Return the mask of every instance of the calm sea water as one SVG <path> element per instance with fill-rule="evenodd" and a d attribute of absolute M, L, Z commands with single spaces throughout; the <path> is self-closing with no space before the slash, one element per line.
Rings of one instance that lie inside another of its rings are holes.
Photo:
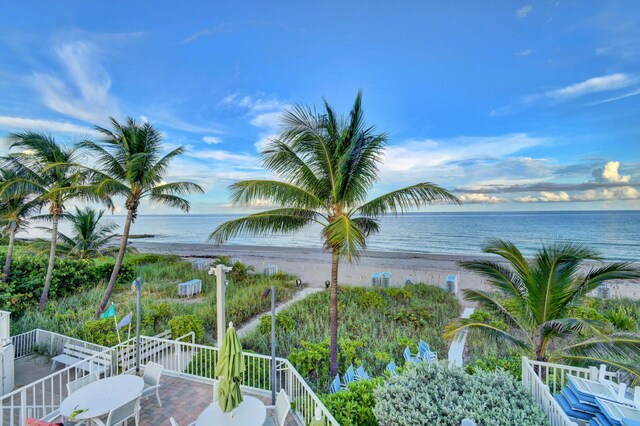
<path fill-rule="evenodd" d="M 602 253 L 607 259 L 624 260 L 640 260 L 640 211 L 585 211 L 581 212 L 524 212 L 478 213 L 419 213 L 381 219 L 381 233 L 369 239 L 368 247 L 373 250 L 433 253 L 480 254 L 482 244 L 491 238 L 507 239 L 517 244 L 526 254 L 530 254 L 543 242 L 558 240 L 570 240 L 588 244 Z M 145 241 L 192 243 L 206 243 L 209 235 L 220 223 L 242 216 L 230 215 L 149 215 L 139 216 L 132 228 L 132 234 L 151 234 L 156 236 Z M 234 239 L 226 244 L 294 247 L 321 247 L 319 228 L 312 227 L 292 235 Z M 122 225 L 124 221 L 124 216 L 109 216 L 108 219 Z M 67 231 L 67 226 L 63 224 L 60 231 Z"/>

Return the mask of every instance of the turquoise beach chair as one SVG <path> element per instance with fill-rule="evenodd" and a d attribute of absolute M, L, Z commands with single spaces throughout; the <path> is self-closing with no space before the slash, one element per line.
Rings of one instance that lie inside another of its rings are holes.
<path fill-rule="evenodd" d="M 410 349 L 407 345 L 403 354 L 405 361 L 405 362 L 409 362 L 418 363 L 422 361 L 422 359 L 418 356 L 412 354 Z"/>
<path fill-rule="evenodd" d="M 345 386 L 348 386 L 348 384 L 355 381 L 356 380 L 355 375 L 355 373 L 353 365 L 350 365 L 347 371 L 343 377 L 343 381 Z"/>
<path fill-rule="evenodd" d="M 437 361 L 437 353 L 431 351 L 428 344 L 424 341 L 421 339 L 419 343 L 419 352 L 418 357 L 428 362 L 429 363 L 432 361 Z"/>
<path fill-rule="evenodd" d="M 361 365 L 356 369 L 355 378 L 357 380 L 370 380 L 370 376 L 368 374 L 365 370 L 363 366 Z"/>
<path fill-rule="evenodd" d="M 342 389 L 342 383 L 341 383 L 339 374 L 336 374 L 335 378 L 334 378 L 330 387 L 330 393 L 332 394 L 338 392 Z"/>
<path fill-rule="evenodd" d="M 396 365 L 394 361 L 392 361 L 386 366 L 385 370 L 389 373 L 391 377 L 394 377 L 398 375 L 397 371 L 396 370 Z"/>

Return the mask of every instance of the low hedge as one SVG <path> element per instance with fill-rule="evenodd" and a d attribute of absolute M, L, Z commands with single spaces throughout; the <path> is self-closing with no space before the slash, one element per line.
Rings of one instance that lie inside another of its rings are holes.
<path fill-rule="evenodd" d="M 548 425 L 548 419 L 532 398 L 530 393 L 507 373 L 500 371 L 491 372 L 479 371 L 472 375 L 457 367 L 449 368 L 443 363 L 419 364 L 408 366 L 402 375 L 391 378 L 374 391 L 376 402 L 373 411 L 380 426 L 410 426 L 423 425 L 446 426 L 458 426 L 465 417 L 475 421 L 478 426 L 539 426 Z"/>

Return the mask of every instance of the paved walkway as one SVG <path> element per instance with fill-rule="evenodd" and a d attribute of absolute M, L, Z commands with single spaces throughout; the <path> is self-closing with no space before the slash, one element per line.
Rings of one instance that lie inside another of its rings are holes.
<path fill-rule="evenodd" d="M 468 331 L 469 330 L 465 329 L 456 334 L 450 346 L 448 356 L 449 366 L 462 366 L 463 362 L 463 355 L 467 337 Z M 465 308 L 461 317 L 462 318 L 469 318 L 476 308 Z"/>
<path fill-rule="evenodd" d="M 285 309 L 294 303 L 305 298 L 310 295 L 324 290 L 324 288 L 307 287 L 301 291 L 297 291 L 294 295 L 293 298 L 281 304 L 276 306 L 276 313 L 280 312 L 281 310 Z M 240 338 L 244 337 L 250 332 L 254 330 L 259 325 L 261 316 L 270 314 L 270 312 L 266 312 L 257 316 L 247 323 L 245 323 L 241 328 L 237 329 L 237 333 Z"/>

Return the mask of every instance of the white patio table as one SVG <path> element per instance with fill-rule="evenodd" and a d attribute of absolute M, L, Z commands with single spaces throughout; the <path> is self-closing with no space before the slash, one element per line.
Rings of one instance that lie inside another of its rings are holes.
<path fill-rule="evenodd" d="M 196 426 L 209 426 L 214 425 L 237 426 L 262 426 L 266 419 L 266 408 L 264 403 L 258 399 L 250 396 L 243 396 L 243 401 L 234 411 L 232 416 L 228 413 L 223 413 L 217 401 L 213 403 L 201 413 L 196 422 Z"/>
<path fill-rule="evenodd" d="M 134 375 L 125 374 L 106 378 L 86 385 L 66 397 L 62 402 L 60 406 L 60 413 L 64 418 L 69 418 L 72 412 L 77 409 L 85 409 L 89 410 L 75 416 L 75 420 L 88 420 L 107 415 L 110 411 L 119 407 L 135 399 L 141 394 L 144 387 L 144 382 L 142 378 Z"/>

